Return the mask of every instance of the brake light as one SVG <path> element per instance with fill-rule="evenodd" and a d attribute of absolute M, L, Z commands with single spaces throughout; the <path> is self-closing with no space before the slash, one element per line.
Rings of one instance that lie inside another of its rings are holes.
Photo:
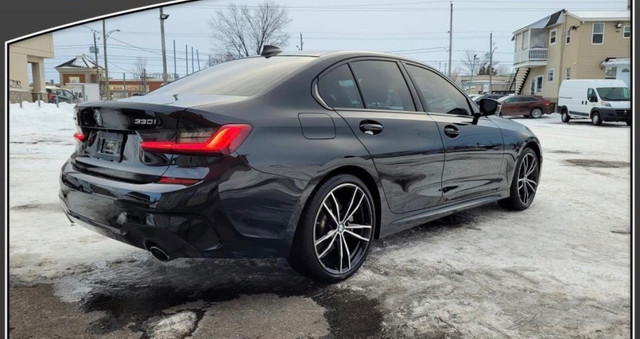
<path fill-rule="evenodd" d="M 55 95 L 54 94 L 50 92 L 48 95 L 48 97 L 49 101 L 53 101 L 55 99 Z"/>
<path fill-rule="evenodd" d="M 167 153 L 194 153 L 199 154 L 214 153 L 229 154 L 235 151 L 247 137 L 251 131 L 252 127 L 246 124 L 230 124 L 219 127 L 208 139 L 203 138 L 202 131 L 190 132 L 180 132 L 176 141 L 145 141 L 141 142 L 140 146 L 144 151 Z M 196 140 L 200 142 L 193 142 Z"/>
<path fill-rule="evenodd" d="M 81 142 L 85 142 L 83 141 L 87 138 L 86 137 L 83 133 L 79 132 L 75 132 L 77 133 L 73 133 L 75 134 L 73 135 L 75 139 Z"/>
<path fill-rule="evenodd" d="M 169 184 L 176 184 L 191 185 L 195 184 L 201 180 L 197 179 L 179 178 L 167 177 L 161 177 L 158 182 L 160 183 Z"/>
<path fill-rule="evenodd" d="M 545 106 L 547 106 L 551 103 L 550 102 L 549 100 L 545 100 L 545 104 L 544 102 Z"/>

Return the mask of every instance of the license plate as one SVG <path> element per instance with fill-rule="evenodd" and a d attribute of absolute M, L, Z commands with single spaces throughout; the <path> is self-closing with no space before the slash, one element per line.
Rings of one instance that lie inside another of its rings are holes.
<path fill-rule="evenodd" d="M 101 153 L 109 155 L 116 155 L 119 153 L 120 145 L 119 141 L 117 140 L 108 139 L 104 139 L 103 142 Z"/>
<path fill-rule="evenodd" d="M 95 157 L 111 161 L 121 161 L 121 157 L 124 139 L 122 134 L 114 133 L 102 132 L 102 131 L 98 133 L 98 139 L 97 146 L 95 150 Z"/>

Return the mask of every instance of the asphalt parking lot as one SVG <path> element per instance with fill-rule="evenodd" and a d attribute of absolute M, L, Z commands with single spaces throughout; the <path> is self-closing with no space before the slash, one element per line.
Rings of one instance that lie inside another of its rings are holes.
<path fill-rule="evenodd" d="M 541 140 L 544 156 L 541 182 L 534 204 L 524 212 L 509 212 L 494 204 L 463 212 L 377 241 L 362 269 L 349 280 L 332 286 L 320 285 L 293 272 L 284 260 L 199 260 L 181 259 L 162 264 L 145 252 L 97 235 L 79 226 L 72 226 L 58 207 L 58 171 L 74 146 L 70 137 L 43 136 L 26 142 L 10 132 L 10 253 L 9 322 L 11 338 L 200 338 L 223 337 L 263 338 L 314 337 L 563 337 L 630 338 L 630 128 L 621 122 L 595 126 L 585 121 L 562 124 L 557 114 L 536 120 L 516 119 L 531 128 Z"/>

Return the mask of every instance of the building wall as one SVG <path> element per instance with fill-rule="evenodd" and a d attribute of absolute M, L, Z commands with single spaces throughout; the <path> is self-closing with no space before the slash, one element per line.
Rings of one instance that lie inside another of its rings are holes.
<path fill-rule="evenodd" d="M 557 75 L 561 72 L 563 55 L 563 36 L 564 24 L 558 24 L 551 27 L 546 28 L 547 44 L 548 45 L 547 64 L 544 71 L 543 88 L 542 96 L 548 99 L 552 102 L 557 102 L 557 96 L 560 80 Z M 550 43 L 550 33 L 555 30 L 556 32 L 556 42 L 553 44 Z M 552 69 L 554 72 L 553 81 L 548 81 L 548 73 Z"/>
<path fill-rule="evenodd" d="M 44 77 L 44 58 L 51 58 L 54 56 L 53 49 L 53 38 L 52 34 L 45 34 L 39 36 L 14 43 L 9 45 L 9 86 L 10 102 L 14 103 L 20 100 L 27 101 L 32 101 L 39 96 L 46 101 L 45 88 L 46 81 Z M 29 75 L 29 68 L 31 68 L 33 77 L 33 87 L 30 86 Z"/>
<path fill-rule="evenodd" d="M 585 22 L 575 31 L 579 33 L 579 42 L 580 46 L 577 64 L 577 72 L 574 78 L 587 79 L 600 79 L 604 78 L 604 70 L 600 65 L 607 57 L 630 57 L 631 51 L 631 42 L 629 38 L 623 38 L 622 34 L 622 30 L 615 27 L 617 21 L 604 22 L 604 37 L 603 44 L 599 45 L 591 44 L 593 22 Z M 630 25 L 630 21 L 625 21 L 623 25 Z"/>
<path fill-rule="evenodd" d="M 531 94 L 531 82 L 535 80 L 539 76 L 543 76 L 542 89 L 541 93 L 534 90 L 534 95 L 544 96 L 545 90 L 547 86 L 546 77 L 546 66 L 535 67 L 531 68 L 521 92 L 522 95 L 527 95 Z"/>

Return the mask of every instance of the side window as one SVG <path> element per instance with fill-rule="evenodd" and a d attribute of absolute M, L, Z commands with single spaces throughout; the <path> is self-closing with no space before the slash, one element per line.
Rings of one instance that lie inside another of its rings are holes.
<path fill-rule="evenodd" d="M 389 61 L 375 61 L 357 61 L 350 64 L 361 91 L 366 108 L 373 109 L 399 110 L 408 111 L 415 111 L 416 109 L 414 104 L 406 82 L 396 63 Z"/>
<path fill-rule="evenodd" d="M 351 72 L 349 69 L 348 65 L 345 64 L 334 69 L 319 80 L 318 85 L 319 94 L 326 103 L 331 107 L 348 108 L 363 108 L 362 101 Z"/>
<path fill-rule="evenodd" d="M 597 101 L 597 97 L 595 92 L 593 88 L 589 88 L 587 92 L 587 97 L 589 101 L 593 101 L 593 102 Z"/>
<path fill-rule="evenodd" d="M 418 90 L 422 94 L 423 104 L 428 112 L 463 115 L 471 115 L 471 110 L 465 95 L 443 78 L 437 74 L 429 70 L 411 65 L 407 65 L 407 70 Z"/>

